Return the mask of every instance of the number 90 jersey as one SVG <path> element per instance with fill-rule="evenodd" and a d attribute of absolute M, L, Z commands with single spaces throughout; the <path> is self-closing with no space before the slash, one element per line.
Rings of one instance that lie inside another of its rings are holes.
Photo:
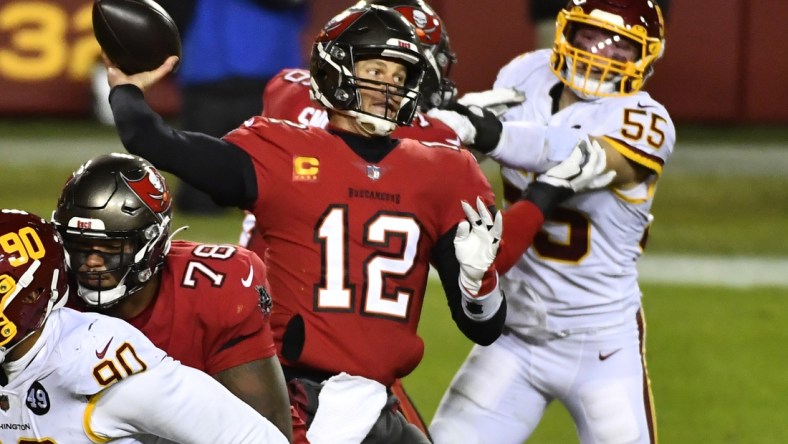
<path fill-rule="evenodd" d="M 503 287 L 510 296 L 507 325 L 526 335 L 542 330 L 558 331 L 616 325 L 632 319 L 640 304 L 641 295 L 637 281 L 636 263 L 641 254 L 647 230 L 652 218 L 650 211 L 657 181 L 674 148 L 675 128 L 665 108 L 644 92 L 628 96 L 576 102 L 553 114 L 550 90 L 559 82 L 549 68 L 551 50 L 540 50 L 514 59 L 499 72 L 495 88 L 515 88 L 525 93 L 526 101 L 508 111 L 503 118 L 507 122 L 522 121 L 577 129 L 592 136 L 602 137 L 627 159 L 654 172 L 646 181 L 631 189 L 610 188 L 578 194 L 561 204 L 534 239 L 533 243 L 518 263 L 506 276 Z M 506 196 L 517 196 L 535 178 L 532 173 L 502 167 Z"/>
<path fill-rule="evenodd" d="M 35 443 L 64 444 L 92 443 L 83 428 L 92 407 L 89 397 L 132 375 L 155 367 L 163 361 L 165 353 L 156 347 L 141 333 L 123 321 L 95 313 L 83 314 L 68 308 L 54 310 L 49 317 L 40 337 L 31 351 L 18 360 L 4 365 L 11 376 L 8 384 L 0 389 L 0 443 Z M 131 438 L 124 438 L 114 442 L 136 443 L 141 441 Z"/>

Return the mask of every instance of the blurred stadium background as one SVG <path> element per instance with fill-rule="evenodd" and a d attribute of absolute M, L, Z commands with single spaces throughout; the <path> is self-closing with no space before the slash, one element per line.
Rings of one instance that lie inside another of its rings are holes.
<path fill-rule="evenodd" d="M 788 427 L 785 423 L 788 357 L 783 345 L 788 342 L 788 192 L 788 86 L 778 74 L 788 71 L 788 46 L 781 34 L 788 19 L 788 2 L 766 0 L 673 1 L 668 24 L 667 51 L 648 90 L 667 106 L 678 125 L 678 149 L 666 168 L 653 209 L 655 220 L 641 269 L 648 330 L 648 363 L 656 401 L 660 439 L 667 443 L 788 443 Z M 0 158 L 4 164 L 0 180 L 0 205 L 49 215 L 68 174 L 93 154 L 122 150 L 113 129 L 99 125 L 91 118 L 89 77 L 98 49 L 90 31 L 90 0 L 1 0 L 0 5 Z M 453 75 L 463 91 L 488 88 L 499 66 L 518 53 L 533 47 L 533 37 L 523 0 L 432 0 L 433 4 L 446 22 L 460 60 Z M 420 327 L 427 346 L 423 363 L 405 384 L 429 421 L 445 388 L 470 347 L 451 323 L 439 285 L 432 281 Z M 236 242 L 242 213 L 238 211 L 215 218 L 176 216 L 174 224 L 191 226 L 181 237 L 212 242 Z M 563 408 L 555 404 L 529 443 L 576 443 L 575 432 Z M 171 82 L 153 93 L 157 108 L 177 124 L 178 91 Z M 351 1 L 312 2 L 312 22 L 305 43 L 328 17 Z M 500 186 L 495 166 L 483 163 L 493 185 Z"/>

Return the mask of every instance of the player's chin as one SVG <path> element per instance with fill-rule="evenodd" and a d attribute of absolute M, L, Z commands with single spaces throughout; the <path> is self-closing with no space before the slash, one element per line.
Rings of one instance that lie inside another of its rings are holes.
<path fill-rule="evenodd" d="M 80 279 L 78 281 L 80 285 L 91 290 L 98 291 L 105 291 L 110 290 L 118 286 L 118 281 L 110 276 L 106 276 L 104 277 L 92 277 Z"/>

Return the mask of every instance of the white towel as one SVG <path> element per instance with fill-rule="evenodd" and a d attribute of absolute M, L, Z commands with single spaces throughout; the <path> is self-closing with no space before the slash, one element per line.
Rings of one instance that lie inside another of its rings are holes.
<path fill-rule="evenodd" d="M 352 376 L 343 372 L 330 378 L 324 382 L 319 397 L 319 403 L 318 408 L 307 434 L 307 438 L 311 444 L 358 444 L 365 438 L 379 417 L 388 397 L 385 386 L 376 381 L 358 376 Z"/>

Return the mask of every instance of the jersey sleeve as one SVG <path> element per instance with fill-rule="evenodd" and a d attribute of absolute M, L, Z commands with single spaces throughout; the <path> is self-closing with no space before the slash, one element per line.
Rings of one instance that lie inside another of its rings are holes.
<path fill-rule="evenodd" d="M 661 175 L 664 166 L 674 149 L 676 134 L 674 125 L 665 107 L 653 99 L 646 93 L 641 93 L 613 102 L 615 106 L 600 114 L 606 117 L 597 134 L 591 134 L 602 137 L 607 141 L 621 154 L 629 160 Z"/>
<path fill-rule="evenodd" d="M 398 126 L 392 134 L 392 137 L 402 139 L 408 138 L 420 141 L 427 145 L 438 146 L 444 146 L 450 148 L 457 148 L 461 146 L 461 141 L 454 131 L 439 119 L 417 112 L 413 121 L 409 126 Z"/>
<path fill-rule="evenodd" d="M 293 155 L 290 147 L 296 146 L 325 143 L 327 133 L 321 129 L 317 129 L 301 123 L 281 119 L 258 116 L 247 120 L 241 126 L 224 136 L 225 140 L 238 147 L 251 159 L 257 186 L 256 200 L 244 208 L 254 213 L 257 207 L 267 194 L 274 193 L 275 186 L 282 183 L 283 176 L 289 178 L 292 173 L 292 169 L 284 169 L 285 164 L 289 167 L 293 167 Z"/>
<path fill-rule="evenodd" d="M 232 443 L 287 443 L 287 440 L 275 426 L 238 398 L 233 395 L 208 375 L 167 358 L 154 369 L 127 378 L 103 391 L 90 399 L 83 418 L 83 426 L 86 434 L 93 442 L 105 443 L 117 438 L 143 434 L 165 438 L 171 441 L 197 444 Z"/>
<path fill-rule="evenodd" d="M 201 311 L 206 327 L 204 350 L 207 350 L 206 371 L 213 375 L 230 368 L 256 360 L 268 358 L 275 355 L 275 348 L 268 317 L 271 309 L 271 300 L 265 266 L 257 255 L 243 248 L 237 247 L 237 252 L 228 260 L 213 262 L 210 266 L 226 276 L 221 287 L 210 287 L 209 291 L 217 294 L 205 295 L 205 301 L 213 301 L 210 306 L 206 305 Z"/>
<path fill-rule="evenodd" d="M 471 153 L 466 150 L 460 150 L 457 169 L 452 175 L 457 182 L 445 189 L 451 191 L 442 195 L 442 205 L 445 209 L 444 214 L 448 215 L 443 220 L 443 224 L 440 228 L 440 233 L 445 234 L 461 221 L 465 219 L 465 214 L 462 209 L 461 204 L 462 199 L 475 207 L 476 198 L 480 197 L 488 208 L 495 205 L 495 199 L 491 185 Z"/>
<path fill-rule="evenodd" d="M 77 334 L 70 335 L 68 342 L 59 344 L 63 357 L 70 357 L 64 361 L 68 362 L 69 374 L 74 376 L 72 382 L 75 394 L 92 395 L 126 378 L 155 368 L 165 358 L 166 353 L 157 347 L 138 330 L 124 321 L 94 313 L 89 313 L 90 321 L 80 325 Z"/>
<path fill-rule="evenodd" d="M 539 50 L 518 55 L 500 69 L 494 83 L 493 88 L 512 88 L 525 91 L 525 85 L 537 71 L 538 69 L 549 61 L 549 54 L 550 50 Z"/>
<path fill-rule="evenodd" d="M 309 95 L 309 89 L 310 75 L 309 71 L 301 69 L 286 69 L 281 71 L 273 78 L 267 84 L 263 94 L 263 108 L 262 116 L 293 121 L 299 121 L 299 116 L 304 109 L 312 105 Z"/>
<path fill-rule="evenodd" d="M 494 86 L 497 89 L 513 88 L 526 93 L 526 103 L 509 108 L 502 117 L 502 133 L 498 144 L 494 150 L 487 155 L 506 167 L 535 172 L 543 172 L 567 158 L 577 142 L 583 135 L 579 130 L 559 125 L 552 125 L 534 121 L 527 113 L 529 100 L 540 101 L 536 98 L 528 98 L 530 91 L 540 91 L 545 80 L 545 73 L 550 78 L 549 82 L 559 82 L 548 68 L 549 64 L 550 50 L 540 50 L 520 55 L 515 58 L 500 70 Z"/>
<path fill-rule="evenodd" d="M 116 129 L 125 148 L 131 153 L 145 158 L 161 170 L 175 174 L 178 178 L 211 196 L 214 201 L 223 206 L 237 206 L 244 209 L 255 200 L 257 191 L 252 162 L 244 151 L 225 141 L 202 133 L 174 130 L 146 103 L 142 90 L 133 85 L 125 84 L 112 88 L 109 99 L 112 106 Z"/>

